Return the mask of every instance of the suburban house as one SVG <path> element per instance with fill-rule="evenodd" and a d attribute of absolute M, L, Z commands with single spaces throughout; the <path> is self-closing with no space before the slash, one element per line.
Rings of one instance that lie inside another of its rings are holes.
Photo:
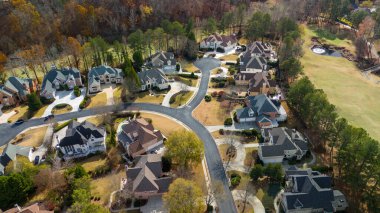
<path fill-rule="evenodd" d="M 137 73 L 141 84 L 141 91 L 149 90 L 157 88 L 160 90 L 168 89 L 169 87 L 169 82 L 167 78 L 163 72 L 159 69 L 155 68 L 143 71 Z"/>
<path fill-rule="evenodd" d="M 277 60 L 277 55 L 275 51 L 272 48 L 271 44 L 259 41 L 256 41 L 248 45 L 246 52 L 250 53 L 252 55 L 259 56 L 263 57 L 271 62 L 276 62 Z"/>
<path fill-rule="evenodd" d="M 33 92 L 37 92 L 37 85 L 35 80 L 30 79 L 26 79 L 15 77 L 9 77 L 7 81 L 6 81 L 4 85 L 0 85 L 0 103 L 4 106 L 12 106 L 17 105 L 23 102 L 27 101 L 27 95 Z"/>
<path fill-rule="evenodd" d="M 246 107 L 236 110 L 236 117 L 239 122 L 255 122 L 261 128 L 268 128 L 277 127 L 279 121 L 285 121 L 287 117 L 286 113 L 284 109 L 279 102 L 273 101 L 269 99 L 265 94 L 261 94 L 256 96 L 250 96 L 246 97 L 245 101 Z"/>
<path fill-rule="evenodd" d="M 41 203 L 40 202 L 24 207 L 20 207 L 20 206 L 16 204 L 14 208 L 6 210 L 4 213 L 52 213 L 55 211 L 50 211 Z"/>
<path fill-rule="evenodd" d="M 331 177 L 324 175 L 317 171 L 312 171 L 310 168 L 306 169 L 300 169 L 294 166 L 285 171 L 286 184 L 285 189 L 281 196 L 280 207 L 280 212 L 290 213 L 297 212 L 334 212 L 343 211 L 349 206 L 343 193 L 338 190 L 332 190 L 332 181 Z"/>
<path fill-rule="evenodd" d="M 275 80 L 269 79 L 268 80 L 268 75 L 270 75 L 266 72 L 261 72 L 257 73 L 240 73 L 236 74 L 234 78 L 235 80 L 235 84 L 239 86 L 248 86 L 247 93 L 247 95 L 251 96 L 255 96 L 261 94 L 269 95 L 270 94 L 275 94 L 278 89 L 277 88 Z"/>
<path fill-rule="evenodd" d="M 255 55 L 247 51 L 242 55 L 240 57 L 240 64 L 239 69 L 240 73 L 253 73 L 264 72 L 268 71 L 267 61 L 264 57 Z"/>
<path fill-rule="evenodd" d="M 155 54 L 151 56 L 146 64 L 148 67 L 161 69 L 164 73 L 172 73 L 176 72 L 176 60 L 174 56 L 174 53 L 170 52 L 169 52 L 160 51 Z"/>
<path fill-rule="evenodd" d="M 64 137 L 61 139 L 57 137 L 58 143 L 57 147 L 63 155 L 64 160 L 71 159 L 75 158 L 84 157 L 91 153 L 102 152 L 106 152 L 106 145 L 105 141 L 106 137 L 106 132 L 104 128 L 100 128 L 91 123 L 87 121 L 80 123 L 74 120 L 69 123 Z"/>
<path fill-rule="evenodd" d="M 148 152 L 158 147 L 163 144 L 164 137 L 160 131 L 154 129 L 153 125 L 146 120 L 142 118 L 138 118 L 136 119 L 130 119 L 125 121 L 120 124 L 117 131 L 117 135 L 119 143 L 123 146 L 126 151 L 127 155 L 133 158 L 137 156 Z"/>
<path fill-rule="evenodd" d="M 31 148 L 29 147 L 25 147 L 14 145 L 10 143 L 8 143 L 0 156 L 0 175 L 4 175 L 5 171 L 5 169 L 8 165 L 9 163 L 18 161 L 17 160 L 17 155 L 28 157 Z"/>
<path fill-rule="evenodd" d="M 88 89 L 89 93 L 94 93 L 102 91 L 101 86 L 101 84 L 107 84 L 111 83 L 120 84 L 122 83 L 124 74 L 123 73 L 121 69 L 115 68 L 105 65 L 100 65 L 102 66 L 95 67 L 90 70 L 88 74 Z"/>
<path fill-rule="evenodd" d="M 264 139 L 264 143 L 261 143 L 258 150 L 258 154 L 260 158 L 265 164 L 272 163 L 281 163 L 284 158 L 291 159 L 295 158 L 299 161 L 306 154 L 309 149 L 307 140 L 300 133 L 294 129 L 290 129 L 285 127 L 276 127 L 278 128 L 266 129 L 262 129 L 261 131 Z"/>
<path fill-rule="evenodd" d="M 56 89 L 57 90 L 63 89 L 67 86 L 68 89 L 72 89 L 76 86 L 80 86 L 79 87 L 83 86 L 83 85 L 80 73 L 78 69 L 74 68 L 66 68 L 60 69 L 53 67 L 45 76 L 42 83 L 41 92 L 40 91 L 41 96 L 46 98 L 49 99 L 54 98 Z"/>
<path fill-rule="evenodd" d="M 214 33 L 201 41 L 200 44 L 200 49 L 210 49 L 221 52 L 228 52 L 234 49 L 237 45 L 237 40 L 236 36 L 232 35 L 229 36 L 221 35 Z"/>
<path fill-rule="evenodd" d="M 155 154 L 149 154 L 147 155 L 141 155 L 137 156 L 134 160 L 134 168 L 128 167 L 126 173 L 127 179 L 123 187 L 125 189 L 130 193 L 136 198 L 142 199 L 146 199 L 154 195 L 159 195 L 164 193 L 168 191 L 169 186 L 172 182 L 172 178 L 163 176 L 162 167 L 161 155 Z"/>

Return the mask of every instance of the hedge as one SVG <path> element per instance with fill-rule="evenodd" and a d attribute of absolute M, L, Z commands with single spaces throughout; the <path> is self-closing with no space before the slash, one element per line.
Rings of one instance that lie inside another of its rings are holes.
<path fill-rule="evenodd" d="M 177 75 L 184 78 L 197 79 L 198 79 L 198 76 L 192 73 L 193 74 L 179 74 Z"/>
<path fill-rule="evenodd" d="M 59 131 L 65 127 L 71 122 L 74 120 L 78 120 L 76 118 L 75 119 L 71 119 L 61 124 L 58 124 L 58 125 L 54 127 L 54 132 L 58 132 Z"/>
<path fill-rule="evenodd" d="M 233 123 L 232 118 L 227 118 L 226 120 L 225 118 L 224 125 L 227 126 L 231 126 Z"/>

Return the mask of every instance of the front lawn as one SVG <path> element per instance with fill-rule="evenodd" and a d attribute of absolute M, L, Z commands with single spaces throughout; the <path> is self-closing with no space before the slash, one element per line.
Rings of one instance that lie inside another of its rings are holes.
<path fill-rule="evenodd" d="M 29 130 L 16 136 L 11 142 L 12 144 L 16 144 L 20 146 L 37 147 L 39 147 L 43 142 L 44 137 L 47 129 L 48 127 L 44 126 L 46 127 L 41 127 Z"/>
<path fill-rule="evenodd" d="M 152 95 L 148 92 L 150 91 L 147 91 L 143 92 L 136 93 L 137 97 L 134 101 L 134 102 L 139 103 L 147 103 L 158 104 L 158 105 L 162 104 L 164 97 L 164 95 L 159 93 L 153 92 L 156 94 Z"/>
<path fill-rule="evenodd" d="M 96 167 L 104 165 L 106 162 L 106 157 L 104 155 L 100 155 L 100 154 L 88 158 L 80 162 L 79 162 L 86 171 L 87 172 L 93 171 L 97 168 Z"/>
<path fill-rule="evenodd" d="M 193 112 L 193 116 L 204 125 L 208 126 L 215 125 L 224 125 L 225 118 L 226 119 L 231 117 L 226 108 L 222 106 L 222 102 L 217 101 L 214 97 L 210 102 L 206 102 L 204 99 L 201 103 Z"/>
<path fill-rule="evenodd" d="M 193 91 L 183 91 L 173 95 L 173 96 L 170 98 L 175 100 L 174 102 L 170 104 L 170 107 L 176 108 L 181 106 L 187 103 L 187 101 L 191 98 L 194 93 Z"/>
<path fill-rule="evenodd" d="M 140 116 L 144 118 L 147 118 L 152 120 L 152 123 L 155 129 L 160 130 L 165 137 L 169 137 L 173 132 L 186 129 L 184 127 L 175 121 L 167 117 L 156 114 L 142 112 Z"/>
<path fill-rule="evenodd" d="M 8 119 L 8 122 L 12 123 L 20 119 L 27 120 L 28 118 L 28 106 L 26 105 L 21 105 L 19 106 L 18 106 L 14 108 L 13 108 L 17 113 L 13 115 L 13 116 Z"/>
<path fill-rule="evenodd" d="M 88 104 L 87 108 L 95 108 L 101 106 L 105 106 L 107 103 L 107 97 L 106 93 L 102 92 L 99 92 L 101 93 L 97 93 L 95 96 L 91 96 L 91 100 L 89 106 Z"/>
<path fill-rule="evenodd" d="M 182 67 L 182 71 L 185 72 L 194 72 L 196 73 L 201 71 L 191 62 L 185 60 L 181 60 L 180 63 Z"/>

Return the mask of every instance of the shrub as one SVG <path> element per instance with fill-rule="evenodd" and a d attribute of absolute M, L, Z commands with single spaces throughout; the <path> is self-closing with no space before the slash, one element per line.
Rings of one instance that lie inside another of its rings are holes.
<path fill-rule="evenodd" d="M 191 78 L 195 78 L 195 75 L 193 71 L 190 75 Z"/>
<path fill-rule="evenodd" d="M 211 100 L 211 96 L 207 95 L 205 97 L 205 101 L 208 102 L 212 101 Z"/>
<path fill-rule="evenodd" d="M 64 90 L 69 90 L 69 89 L 68 85 L 64 84 L 66 85 L 63 85 Z"/>
<path fill-rule="evenodd" d="M 180 71 L 181 66 L 180 65 L 178 62 L 176 65 L 176 71 Z"/>
<path fill-rule="evenodd" d="M 224 135 L 224 129 L 219 129 L 219 133 L 220 135 Z"/>
<path fill-rule="evenodd" d="M 78 86 L 75 86 L 74 89 L 74 94 L 77 98 L 78 97 L 81 95 L 81 91 Z"/>
<path fill-rule="evenodd" d="M 217 96 L 220 97 L 224 95 L 224 91 L 219 91 Z"/>
<path fill-rule="evenodd" d="M 90 97 L 86 96 L 81 103 L 80 102 L 79 108 L 82 109 L 86 108 L 89 104 L 91 100 Z"/>
<path fill-rule="evenodd" d="M 198 76 L 193 73 L 189 74 L 191 75 L 187 74 L 179 74 L 177 75 L 184 78 L 197 79 L 198 79 Z"/>
<path fill-rule="evenodd" d="M 70 120 L 58 125 L 54 127 L 54 132 L 57 132 L 67 126 L 71 121 L 75 120 L 77 119 L 70 119 Z"/>
<path fill-rule="evenodd" d="M 312 166 L 311 169 L 315 171 L 318 171 L 322 173 L 327 173 L 333 170 L 332 169 L 332 168 L 328 166 L 321 166 L 315 165 L 317 166 Z"/>
<path fill-rule="evenodd" d="M 241 176 L 238 174 L 234 173 L 232 174 L 231 175 L 231 184 L 234 188 L 235 187 L 239 185 L 241 180 Z"/>
<path fill-rule="evenodd" d="M 233 123 L 232 118 L 228 118 L 224 121 L 224 125 L 227 126 L 231 126 Z"/>
<path fill-rule="evenodd" d="M 264 173 L 264 169 L 262 165 L 260 164 L 256 164 L 252 169 L 250 172 L 250 176 L 253 180 L 257 181 L 259 179 L 257 178 L 263 177 Z"/>

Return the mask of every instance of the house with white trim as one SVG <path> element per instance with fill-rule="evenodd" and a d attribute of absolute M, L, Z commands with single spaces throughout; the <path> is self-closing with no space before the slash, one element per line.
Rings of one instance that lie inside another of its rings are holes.
<path fill-rule="evenodd" d="M 111 83 L 117 84 L 121 84 L 123 80 L 124 75 L 121 69 L 115 68 L 113 68 L 107 65 L 100 65 L 102 66 L 95 67 L 90 70 L 88 74 L 88 89 L 89 93 L 94 93 L 102 91 L 101 86 L 101 84 L 113 84 Z"/>
<path fill-rule="evenodd" d="M 174 53 L 170 52 L 159 51 L 150 57 L 146 63 L 147 67 L 160 69 L 165 73 L 175 73 L 176 71 L 176 66 L 177 62 L 175 58 Z"/>
<path fill-rule="evenodd" d="M 294 129 L 290 129 L 286 127 L 276 127 L 278 128 L 264 129 L 261 130 L 262 136 L 264 139 L 264 143 L 261 143 L 258 150 L 258 154 L 260 158 L 265 164 L 272 163 L 281 163 L 285 159 L 291 159 L 295 158 L 300 161 L 306 154 L 309 149 L 308 147 L 308 143 L 305 137 L 302 136 L 302 134 Z"/>
<path fill-rule="evenodd" d="M 154 89 L 164 90 L 169 88 L 169 81 L 161 69 L 153 68 L 153 69 L 145 70 L 137 73 L 141 86 L 141 91 L 144 91 Z"/>
<path fill-rule="evenodd" d="M 216 33 L 214 33 L 201 41 L 200 44 L 200 49 L 211 49 L 215 51 L 222 50 L 222 52 L 228 52 L 236 48 L 238 42 L 236 36 L 232 35 L 228 36 L 224 35 L 220 35 Z"/>

